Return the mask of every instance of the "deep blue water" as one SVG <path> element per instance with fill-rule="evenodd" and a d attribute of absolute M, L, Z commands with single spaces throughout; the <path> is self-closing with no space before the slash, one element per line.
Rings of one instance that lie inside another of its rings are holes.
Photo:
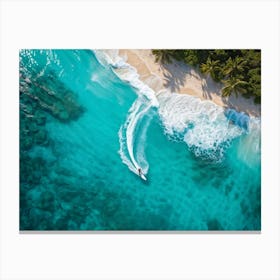
<path fill-rule="evenodd" d="M 202 102 L 192 96 L 163 93 L 156 100 L 149 90 L 134 77 L 125 64 L 119 66 L 106 64 L 100 54 L 89 50 L 22 50 L 20 56 L 20 229 L 25 230 L 261 230 L 261 173 L 260 150 L 260 120 L 249 117 L 234 111 L 226 111 L 210 102 Z M 140 166 L 148 181 L 142 180 L 136 173 Z M 127 77 L 131 82 L 123 81 L 122 77 Z"/>

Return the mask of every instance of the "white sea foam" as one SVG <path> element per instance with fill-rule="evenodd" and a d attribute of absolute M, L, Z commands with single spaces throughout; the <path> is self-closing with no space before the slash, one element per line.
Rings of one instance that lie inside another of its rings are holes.
<path fill-rule="evenodd" d="M 111 66 L 116 67 L 120 66 L 123 60 L 118 54 L 120 52 L 116 49 L 113 49 L 109 50 L 93 50 L 94 53 L 99 62 L 105 67 Z M 120 62 L 120 63 L 117 62 L 121 61 Z"/>
<path fill-rule="evenodd" d="M 158 101 L 153 90 L 140 80 L 136 69 L 129 64 L 122 58 L 118 54 L 118 50 L 93 50 L 99 62 L 105 67 L 111 67 L 118 77 L 127 82 L 136 90 L 138 97 L 129 110 L 125 124 L 120 127 L 119 134 L 120 149 L 119 152 L 123 163 L 126 164 L 131 171 L 138 174 L 138 168 L 142 169 L 143 174 L 147 174 L 149 165 L 146 159 L 144 150 L 146 139 L 146 132 L 151 119 L 152 111 L 152 107 L 158 107 Z M 135 145 L 137 141 L 138 145 Z"/>
<path fill-rule="evenodd" d="M 120 127 L 119 134 L 120 148 L 119 152 L 123 162 L 128 166 L 130 170 L 137 174 L 138 174 L 138 169 L 141 167 L 143 173 L 147 175 L 149 165 L 145 157 L 144 149 L 146 140 L 146 131 L 150 122 L 151 118 L 151 105 L 143 103 L 139 98 L 133 104 L 129 111 L 125 124 Z M 135 151 L 135 147 L 138 149 Z"/>
<path fill-rule="evenodd" d="M 150 102 L 154 107 L 158 107 L 158 102 L 154 92 L 149 86 L 144 83 L 139 79 L 139 75 L 136 69 L 125 61 L 123 58 L 118 55 L 118 50 L 93 50 L 99 62 L 105 67 L 109 66 L 113 67 L 113 70 L 119 78 L 127 82 L 136 89 L 136 93 L 141 97 L 145 96 Z"/>
<path fill-rule="evenodd" d="M 252 167 L 258 164 L 260 164 L 261 152 L 261 119 L 252 117 L 250 120 L 249 125 L 248 133 L 240 140 L 238 150 L 238 158 L 244 162 L 250 167 Z"/>
<path fill-rule="evenodd" d="M 119 153 L 123 163 L 128 166 L 129 169 L 137 175 L 135 167 L 131 161 L 127 147 L 125 132 L 125 128 L 123 124 L 120 128 L 118 133 L 120 146 Z"/>
<path fill-rule="evenodd" d="M 118 54 L 118 50 L 109 50 L 101 51 L 94 51 L 100 63 L 106 67 L 111 66 L 116 74 L 122 79 L 130 83 L 135 89 L 140 99 L 135 102 L 131 108 L 125 124 L 121 128 L 119 133 L 120 139 L 120 152 L 123 162 L 128 165 L 129 169 L 136 173 L 139 165 L 142 167 L 147 163 L 146 173 L 148 170 L 148 166 L 143 149 L 144 145 L 138 147 L 136 153 L 136 160 L 134 153 L 135 138 L 137 125 L 145 114 L 141 114 L 141 109 L 148 113 L 152 106 L 158 107 L 159 115 L 162 121 L 165 133 L 171 139 L 177 141 L 184 141 L 190 149 L 196 156 L 216 161 L 220 161 L 223 158 L 225 150 L 229 147 L 233 139 L 244 134 L 247 144 L 254 147 L 255 151 L 260 151 L 260 120 L 257 118 L 249 118 L 249 123 L 246 129 L 239 126 L 227 117 L 223 108 L 210 101 L 204 100 L 185 94 L 178 94 L 163 90 L 156 93 L 140 80 L 136 69 L 127 63 Z M 145 144 L 145 136 L 147 127 L 149 122 L 147 123 L 139 137 Z M 144 107 L 139 104 L 146 104 Z M 143 99 L 145 96 L 147 100 Z"/>
<path fill-rule="evenodd" d="M 210 101 L 202 101 L 198 98 L 186 94 L 166 93 L 161 93 L 158 98 L 160 104 L 159 109 L 159 114 L 163 123 L 166 134 L 172 139 L 184 141 L 195 154 L 196 156 L 205 157 L 208 159 L 217 160 L 221 160 L 225 150 L 230 144 L 231 140 L 241 135 L 245 130 L 229 122 L 224 113 L 224 109 Z"/>
<path fill-rule="evenodd" d="M 135 138 L 134 138 L 137 133 L 137 125 L 139 128 L 140 122 L 139 124 L 140 121 L 150 108 L 150 106 L 145 104 L 143 105 L 145 106 L 140 106 L 143 104 L 140 99 L 139 97 L 134 103 L 129 112 L 129 113 L 126 124 L 127 124 L 126 134 L 127 144 L 128 149 L 130 157 L 137 171 L 140 166 L 139 166 L 134 156 L 134 150 Z M 145 174 L 147 172 L 147 170 L 144 170 L 144 166 L 141 166 Z M 145 142 L 145 138 L 144 140 L 142 135 L 142 138 Z M 142 133 L 141 134 L 143 135 L 143 131 L 141 131 Z M 142 145 L 145 143 L 143 141 Z M 144 157 L 141 158 L 144 159 Z"/>

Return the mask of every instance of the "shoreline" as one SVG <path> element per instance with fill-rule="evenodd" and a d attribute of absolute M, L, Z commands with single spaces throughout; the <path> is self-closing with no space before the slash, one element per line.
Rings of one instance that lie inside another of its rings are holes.
<path fill-rule="evenodd" d="M 237 98 L 234 94 L 229 97 L 225 98 L 221 95 L 222 84 L 215 82 L 208 76 L 203 75 L 199 70 L 182 62 L 174 61 L 169 64 L 162 64 L 155 62 L 155 58 L 150 49 L 144 49 L 140 50 L 134 49 L 120 49 L 119 54 L 125 61 L 136 69 L 139 75 L 139 79 L 153 89 L 157 96 L 160 91 L 165 90 L 182 94 L 187 94 L 198 97 L 202 100 L 209 100 L 222 107 L 235 109 L 237 111 L 246 113 L 251 116 L 256 117 L 261 117 L 261 104 L 255 104 L 252 98 L 247 99 L 240 95 Z"/>

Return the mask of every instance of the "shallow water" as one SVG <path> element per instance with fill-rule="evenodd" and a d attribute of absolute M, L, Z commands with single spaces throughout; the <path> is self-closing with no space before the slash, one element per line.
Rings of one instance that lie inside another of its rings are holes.
<path fill-rule="evenodd" d="M 237 112 L 227 112 L 210 102 L 203 102 L 191 96 L 163 93 L 158 96 L 158 100 L 154 99 L 151 90 L 142 85 L 131 71 L 126 72 L 127 81 L 122 80 L 127 66 L 121 63 L 113 65 L 103 60 L 99 53 L 87 50 L 26 50 L 20 52 L 20 111 L 21 115 L 20 130 L 20 230 L 261 230 L 260 143 L 260 119 L 246 119 L 246 125 L 241 121 Z M 146 182 L 136 175 L 137 167 L 141 167 L 147 178 Z"/>

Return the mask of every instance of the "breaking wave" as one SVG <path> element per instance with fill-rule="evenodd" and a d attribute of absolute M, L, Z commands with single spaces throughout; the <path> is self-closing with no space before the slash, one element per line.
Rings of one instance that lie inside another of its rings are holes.
<path fill-rule="evenodd" d="M 124 164 L 126 164 L 130 170 L 136 174 L 138 174 L 138 169 L 141 168 L 143 174 L 147 174 L 149 167 L 149 165 L 146 159 L 144 150 L 146 141 L 146 134 L 148 127 L 153 115 L 154 109 L 158 107 L 158 101 L 153 90 L 140 80 L 136 69 L 124 61 L 125 60 L 118 55 L 118 50 L 95 50 L 96 57 L 103 66 L 108 67 L 112 67 L 114 72 L 123 80 L 128 82 L 136 91 L 138 97 L 129 110 L 125 123 L 120 128 L 119 133 L 119 138 L 120 148 L 119 153 Z"/>

